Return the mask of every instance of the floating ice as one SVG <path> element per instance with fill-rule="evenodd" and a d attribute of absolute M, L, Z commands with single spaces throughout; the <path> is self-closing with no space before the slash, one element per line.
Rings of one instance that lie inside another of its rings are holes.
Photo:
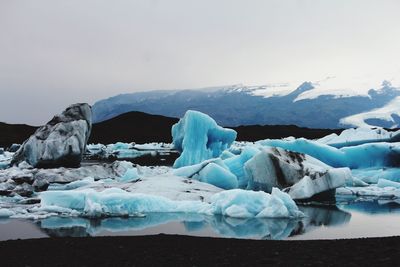
<path fill-rule="evenodd" d="M 379 167 L 398 167 L 400 160 L 400 143 L 372 143 L 338 149 L 327 145 L 301 138 L 289 141 L 285 140 L 275 140 L 269 139 L 256 142 L 259 144 L 266 146 L 279 147 L 284 149 L 309 155 L 333 167 L 348 167 L 352 169 L 360 168 Z"/>
<path fill-rule="evenodd" d="M 172 129 L 173 143 L 176 150 L 181 151 L 180 157 L 175 161 L 174 166 L 176 168 L 196 164 L 211 158 L 219 157 L 221 153 L 231 145 L 236 138 L 236 132 L 233 130 L 220 127 L 212 118 L 207 115 L 197 111 L 188 110 L 185 115 L 177 124 L 173 125 Z"/>
<path fill-rule="evenodd" d="M 379 142 L 395 140 L 400 137 L 400 131 L 388 131 L 382 128 L 360 127 L 362 128 L 353 128 L 347 129 L 343 131 L 338 135 L 334 133 L 324 137 L 317 140 L 320 143 L 327 144 L 334 147 L 339 148 L 347 146 L 352 146 L 359 145 L 365 143 Z"/>
<path fill-rule="evenodd" d="M 248 191 L 239 189 L 224 191 L 213 196 L 212 199 L 211 206 L 214 214 L 219 214 L 231 217 L 245 218 L 254 217 L 282 218 L 297 217 L 301 217 L 302 213 L 298 209 L 296 205 L 290 196 L 276 188 L 274 188 L 271 194 L 263 192 Z"/>
<path fill-rule="evenodd" d="M 303 154 L 272 147 L 267 147 L 263 149 L 245 164 L 245 171 L 248 178 L 248 184 L 247 189 L 258 190 L 262 190 L 270 193 L 273 187 L 286 188 L 285 190 L 292 197 L 296 199 L 304 199 L 309 198 L 316 194 L 337 188 L 344 185 L 346 180 L 351 180 L 351 174 L 349 168 L 334 169 L 320 161 L 308 155 Z"/>
<path fill-rule="evenodd" d="M 254 217 L 287 218 L 301 217 L 303 215 L 299 210 L 293 200 L 287 194 L 282 192 L 278 189 L 273 189 L 272 194 L 242 190 L 238 189 L 223 191 L 212 196 L 211 203 L 199 201 L 176 201 L 160 196 L 136 193 L 130 193 L 118 188 L 112 188 L 99 192 L 92 189 L 88 189 L 65 191 L 52 191 L 42 192 L 40 196 L 41 200 L 40 211 L 77 212 L 81 215 L 90 217 L 109 216 L 134 216 L 141 213 L 168 212 L 198 213 L 210 215 L 219 214 L 231 217 L 247 218 Z"/>
<path fill-rule="evenodd" d="M 380 178 L 384 179 L 389 180 L 396 182 L 400 182 L 400 168 L 390 168 L 374 167 L 376 168 L 357 169 L 353 169 L 352 172 L 353 178 L 356 178 L 364 182 L 372 184 L 376 184 Z"/>
<path fill-rule="evenodd" d="M 394 182 L 389 180 L 383 179 L 379 179 L 377 185 L 379 187 L 383 188 L 387 187 L 391 187 L 395 188 L 400 189 L 400 183 L 398 182 Z"/>
<path fill-rule="evenodd" d="M 227 189 L 233 189 L 238 187 L 238 182 L 236 176 L 229 171 L 228 169 L 216 164 L 216 163 L 212 162 L 208 164 L 199 172 L 198 178 L 199 177 L 200 182 L 205 182 L 216 186 L 220 188 Z"/>
<path fill-rule="evenodd" d="M 139 180 L 139 176 L 138 172 L 136 168 L 129 168 L 122 177 L 119 178 L 119 181 L 122 182 L 133 182 Z"/>
<path fill-rule="evenodd" d="M 14 213 L 14 212 L 8 209 L 4 208 L 0 208 L 0 218 L 9 217 L 15 214 Z"/>
<path fill-rule="evenodd" d="M 35 167 L 43 166 L 44 167 L 57 167 L 62 166 L 75 167 L 79 165 L 82 159 L 83 154 L 85 151 L 86 143 L 90 135 L 92 126 L 91 117 L 91 107 L 87 104 L 75 104 L 70 106 L 59 115 L 57 115 L 45 125 L 39 128 L 34 134 L 29 137 L 15 154 L 11 164 L 17 164 L 24 161 Z"/>
<path fill-rule="evenodd" d="M 371 197 L 377 199 L 382 199 L 394 202 L 398 202 L 400 204 L 399 200 L 400 196 L 400 189 L 393 187 L 385 187 L 383 188 L 376 185 L 370 185 L 366 187 L 342 187 L 337 189 L 336 192 L 337 195 L 349 195 L 361 197 Z"/>

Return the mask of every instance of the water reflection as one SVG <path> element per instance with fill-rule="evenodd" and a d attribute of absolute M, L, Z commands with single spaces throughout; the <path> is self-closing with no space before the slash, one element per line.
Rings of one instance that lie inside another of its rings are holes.
<path fill-rule="evenodd" d="M 158 233 L 195 235 L 259 239 L 285 239 L 292 236 L 303 234 L 317 227 L 324 226 L 333 226 L 342 225 L 348 223 L 351 218 L 351 214 L 334 206 L 325 207 L 317 206 L 300 206 L 300 208 L 307 216 L 299 220 L 277 219 L 261 219 L 257 218 L 245 219 L 241 219 L 219 216 L 206 216 L 198 214 L 166 213 L 153 213 L 141 218 L 116 218 L 96 219 L 53 217 L 47 218 L 36 222 L 37 226 L 48 235 L 54 237 L 59 237 L 72 236 L 76 237 L 106 235 L 146 234 L 145 230 L 151 228 L 156 230 L 151 233 Z"/>
<path fill-rule="evenodd" d="M 339 205 L 340 208 L 344 210 L 362 212 L 362 213 L 371 214 L 381 214 L 396 213 L 400 213 L 400 204 L 395 201 L 391 200 L 380 200 L 364 198 L 365 199 L 355 199 L 344 205 Z"/>

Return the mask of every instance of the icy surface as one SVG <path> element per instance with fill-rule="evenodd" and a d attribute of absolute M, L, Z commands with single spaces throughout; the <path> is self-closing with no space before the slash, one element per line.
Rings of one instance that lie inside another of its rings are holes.
<path fill-rule="evenodd" d="M 139 180 L 139 176 L 138 172 L 136 168 L 129 168 L 122 177 L 119 178 L 119 181 L 122 182 L 134 182 Z"/>
<path fill-rule="evenodd" d="M 380 187 L 376 185 L 370 185 L 366 187 L 345 187 L 339 188 L 336 190 L 336 194 L 339 195 L 349 195 L 367 197 L 373 197 L 376 199 L 385 199 L 389 201 L 398 202 L 399 202 L 400 205 L 399 197 L 400 199 L 400 189 L 391 186 L 389 187 Z"/>
<path fill-rule="evenodd" d="M 207 160 L 199 164 L 188 166 L 182 167 L 174 170 L 174 174 L 179 176 L 186 177 L 208 183 L 224 189 L 233 189 L 238 187 L 237 177 L 232 173 L 221 159 L 210 159 L 212 160 Z"/>
<path fill-rule="evenodd" d="M 352 170 L 352 172 L 353 177 L 355 177 L 367 183 L 376 184 L 380 178 L 390 180 L 396 182 L 400 182 L 400 168 L 383 168 L 379 167 L 377 168 L 356 169 Z"/>
<path fill-rule="evenodd" d="M 237 178 L 238 182 L 238 187 L 244 189 L 247 187 L 248 183 L 248 178 L 245 172 L 244 167 L 245 163 L 253 157 L 258 153 L 261 151 L 256 147 L 254 146 L 247 146 L 241 151 L 240 155 L 236 155 L 232 156 L 231 157 L 224 160 L 224 163 L 229 169 Z"/>
<path fill-rule="evenodd" d="M 338 149 L 324 144 L 302 138 L 292 140 L 278 140 L 270 139 L 259 141 L 256 143 L 266 146 L 278 147 L 292 151 L 307 154 L 333 167 L 348 167 L 352 169 L 358 168 L 381 167 L 387 167 L 396 166 L 398 161 L 400 158 L 400 143 L 372 143 Z"/>
<path fill-rule="evenodd" d="M 364 143 L 368 142 L 379 141 L 388 141 L 392 138 L 400 135 L 400 131 L 392 132 L 394 131 L 388 131 L 382 128 L 361 127 L 362 128 L 350 128 L 343 131 L 338 135 L 334 133 L 324 137 L 317 140 L 320 143 L 327 144 L 338 148 L 351 145 L 355 145 Z"/>
<path fill-rule="evenodd" d="M 3 151 L 3 153 L 0 153 L 0 170 L 3 169 L 8 168 L 11 162 L 12 158 L 14 154 L 14 153 L 9 152 L 7 151 Z"/>
<path fill-rule="evenodd" d="M 392 188 L 400 189 L 400 183 L 398 182 L 391 181 L 386 179 L 379 179 L 377 185 L 378 187 L 385 188 L 387 187 Z"/>
<path fill-rule="evenodd" d="M 225 191 L 216 194 L 211 197 L 211 203 L 199 201 L 191 201 L 187 200 L 177 201 L 172 200 L 165 197 L 138 193 L 130 193 L 121 189 L 116 188 L 112 188 L 99 192 L 92 189 L 88 189 L 65 191 L 49 191 L 41 193 L 41 206 L 38 210 L 47 211 L 55 211 L 63 213 L 77 213 L 81 215 L 92 217 L 109 216 L 136 216 L 143 213 L 162 212 L 200 213 L 210 215 L 219 214 L 231 217 L 245 218 L 256 217 L 283 218 L 291 218 L 300 217 L 303 215 L 298 209 L 296 205 L 288 195 L 276 189 L 273 190 L 271 195 L 263 192 L 255 192 L 237 189 Z"/>
<path fill-rule="evenodd" d="M 176 124 L 172 128 L 173 144 L 176 150 L 181 151 L 180 157 L 175 161 L 174 166 L 176 168 L 196 164 L 208 159 L 218 157 L 226 149 L 230 147 L 230 146 L 236 138 L 236 132 L 231 129 L 226 129 L 219 126 L 217 124 L 212 118 L 207 115 L 200 112 L 189 110 L 181 120 Z"/>
<path fill-rule="evenodd" d="M 248 184 L 247 189 L 258 190 L 262 190 L 270 193 L 273 187 L 286 188 L 285 190 L 292 198 L 299 199 L 304 199 L 309 198 L 316 194 L 343 186 L 347 180 L 351 180 L 351 171 L 347 168 L 341 168 L 335 169 L 314 158 L 307 155 L 284 150 L 280 148 L 267 147 L 263 149 L 245 164 L 245 171 L 248 178 Z"/>

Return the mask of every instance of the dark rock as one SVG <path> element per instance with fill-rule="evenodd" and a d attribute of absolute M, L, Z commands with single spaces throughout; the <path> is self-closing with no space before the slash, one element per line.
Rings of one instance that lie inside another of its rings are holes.
<path fill-rule="evenodd" d="M 24 199 L 18 202 L 20 204 L 30 205 L 33 204 L 37 204 L 41 202 L 41 199 L 39 198 L 26 198 L 28 199 Z"/>
<path fill-rule="evenodd" d="M 38 192 L 42 191 L 46 191 L 49 185 L 49 182 L 45 179 L 35 179 L 34 183 L 32 185 L 35 191 Z"/>
<path fill-rule="evenodd" d="M 15 183 L 19 185 L 20 184 L 26 183 L 31 184 L 35 181 L 34 180 L 32 173 L 26 173 L 24 174 L 19 175 L 21 176 L 16 176 L 11 178 Z"/>
<path fill-rule="evenodd" d="M 14 192 L 23 197 L 29 197 L 33 195 L 33 193 L 34 189 L 32 185 L 25 183 L 20 185 L 19 185 L 15 187 Z"/>

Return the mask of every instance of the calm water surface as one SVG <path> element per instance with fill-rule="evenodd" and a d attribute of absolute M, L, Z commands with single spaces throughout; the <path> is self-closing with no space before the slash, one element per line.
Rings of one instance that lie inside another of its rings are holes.
<path fill-rule="evenodd" d="M 75 237 L 90 236 L 126 236 L 164 234 L 233 238 L 291 240 L 328 239 L 389 236 L 400 235 L 400 204 L 363 200 L 332 206 L 298 206 L 307 216 L 298 220 L 276 219 L 237 219 L 220 216 L 207 216 L 196 214 L 162 213 L 147 214 L 144 218 L 116 218 L 95 219 L 63 217 L 52 217 L 38 221 L 10 219 L 0 220 L 0 240 L 71 236 Z"/>

